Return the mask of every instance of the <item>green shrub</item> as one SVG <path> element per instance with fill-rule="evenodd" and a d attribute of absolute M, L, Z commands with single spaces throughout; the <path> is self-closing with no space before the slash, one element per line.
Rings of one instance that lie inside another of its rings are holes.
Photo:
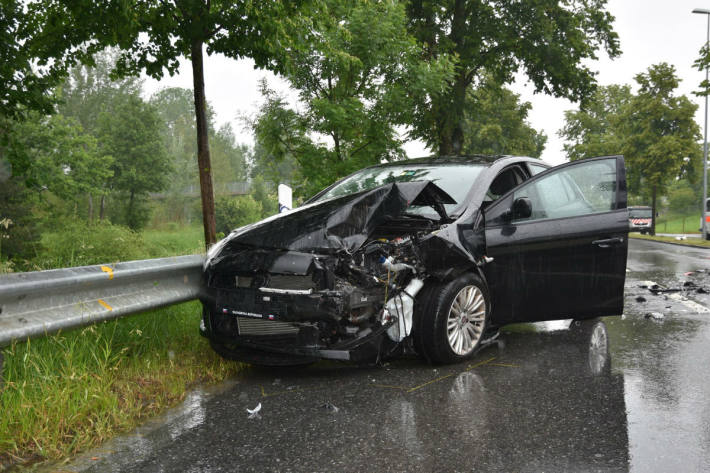
<path fill-rule="evenodd" d="M 49 232 L 42 235 L 41 243 L 42 249 L 35 261 L 36 265 L 41 269 L 88 265 L 140 259 L 149 257 L 145 242 L 141 235 L 123 226 L 111 224 L 107 222 L 90 224 L 77 220 L 67 222 L 62 228 L 55 232 Z"/>
<path fill-rule="evenodd" d="M 223 197 L 218 199 L 216 203 L 216 223 L 217 231 L 226 234 L 230 233 L 234 229 L 259 220 L 262 213 L 262 205 L 249 195 L 234 197 Z"/>

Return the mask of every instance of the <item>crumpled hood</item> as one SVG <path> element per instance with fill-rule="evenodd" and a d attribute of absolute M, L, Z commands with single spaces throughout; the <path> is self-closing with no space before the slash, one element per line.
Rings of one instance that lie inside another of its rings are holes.
<path fill-rule="evenodd" d="M 358 249 L 367 239 L 374 229 L 392 219 L 400 217 L 410 205 L 428 205 L 443 208 L 443 204 L 456 204 L 455 200 L 431 181 L 415 181 L 386 184 L 368 191 L 305 205 L 290 212 L 277 215 L 239 229 L 229 235 L 220 254 L 226 256 L 236 247 L 244 245 L 254 247 L 307 252 L 314 251 L 332 252 L 340 250 L 352 252 Z M 216 260 L 222 259 L 217 254 Z"/>

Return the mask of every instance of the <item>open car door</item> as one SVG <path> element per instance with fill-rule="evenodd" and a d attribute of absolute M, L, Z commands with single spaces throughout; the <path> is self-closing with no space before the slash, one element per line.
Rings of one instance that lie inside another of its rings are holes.
<path fill-rule="evenodd" d="M 487 256 L 494 258 L 484 269 L 493 299 L 493 324 L 571 318 L 579 319 L 622 314 L 629 227 L 628 222 L 625 172 L 623 156 L 588 159 L 554 167 L 529 179 L 503 196 L 485 210 L 485 231 Z"/>

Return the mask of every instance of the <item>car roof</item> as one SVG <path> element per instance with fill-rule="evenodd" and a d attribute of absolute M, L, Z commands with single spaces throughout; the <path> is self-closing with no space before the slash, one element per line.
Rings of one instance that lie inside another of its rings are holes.
<path fill-rule="evenodd" d="M 416 158 L 404 160 L 398 160 L 374 165 L 369 167 L 384 167 L 405 165 L 414 164 L 422 165 L 431 164 L 479 164 L 489 166 L 502 159 L 514 157 L 509 155 L 474 155 L 452 156 L 440 156 L 432 155 L 432 156 Z"/>

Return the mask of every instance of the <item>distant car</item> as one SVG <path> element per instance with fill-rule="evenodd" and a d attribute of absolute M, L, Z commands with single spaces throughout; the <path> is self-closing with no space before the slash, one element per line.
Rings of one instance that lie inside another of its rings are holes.
<path fill-rule="evenodd" d="M 624 160 L 619 156 L 587 159 L 551 168 L 537 159 L 522 157 L 431 158 L 396 162 L 365 168 L 333 184 L 296 209 L 235 230 L 209 250 L 204 267 L 203 321 L 200 329 L 221 356 L 267 366 L 306 363 L 323 358 L 370 363 L 411 348 L 429 360 L 447 364 L 472 357 L 489 331 L 505 324 L 565 318 L 583 319 L 622 313 L 627 250 L 628 219 Z"/>
<path fill-rule="evenodd" d="M 651 231 L 652 223 L 652 208 L 645 206 L 633 206 L 628 208 L 629 216 L 629 225 L 630 231 L 638 231 L 643 234 L 647 234 Z"/>

